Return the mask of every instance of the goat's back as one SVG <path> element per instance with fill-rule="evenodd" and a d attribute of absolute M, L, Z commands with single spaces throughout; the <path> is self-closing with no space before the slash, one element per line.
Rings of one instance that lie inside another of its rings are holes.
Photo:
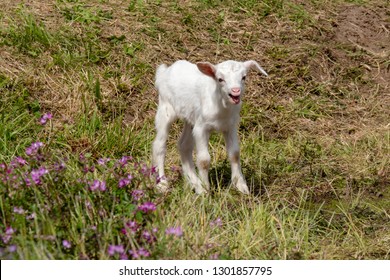
<path fill-rule="evenodd" d="M 171 91 L 173 95 L 180 94 L 184 94 L 187 92 L 191 92 L 198 91 L 199 86 L 199 79 L 202 79 L 203 74 L 201 74 L 196 65 L 184 60 L 179 60 L 168 67 L 164 64 L 160 65 L 157 70 L 156 75 L 156 86 L 161 95 L 162 91 L 167 90 Z"/>
<path fill-rule="evenodd" d="M 211 78 L 206 76 L 199 71 L 196 65 L 184 60 L 179 60 L 168 67 L 164 64 L 159 66 L 156 73 L 156 87 L 159 93 L 160 102 L 170 103 L 179 118 L 183 118 L 193 124 L 198 115 L 205 100 L 202 101 L 202 95 L 207 92 L 207 88 L 211 87 L 215 84 Z"/>

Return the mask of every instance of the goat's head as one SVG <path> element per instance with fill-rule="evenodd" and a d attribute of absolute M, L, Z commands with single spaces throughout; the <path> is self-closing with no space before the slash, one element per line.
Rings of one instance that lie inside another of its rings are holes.
<path fill-rule="evenodd" d="M 240 62 L 229 60 L 216 65 L 214 65 L 208 62 L 201 62 L 197 63 L 198 69 L 204 74 L 214 79 L 219 87 L 224 99 L 228 101 L 232 104 L 239 104 L 243 93 L 245 88 L 245 81 L 247 72 L 251 67 L 256 69 L 265 75 L 268 76 L 264 70 L 256 61 L 252 60 Z"/>

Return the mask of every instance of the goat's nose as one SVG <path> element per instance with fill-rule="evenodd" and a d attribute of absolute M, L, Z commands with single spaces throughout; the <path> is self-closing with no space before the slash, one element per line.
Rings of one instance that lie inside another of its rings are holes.
<path fill-rule="evenodd" d="M 232 95 L 233 95 L 237 96 L 240 95 L 241 91 L 242 90 L 238 87 L 234 87 L 236 88 L 232 88 L 231 91 Z"/>

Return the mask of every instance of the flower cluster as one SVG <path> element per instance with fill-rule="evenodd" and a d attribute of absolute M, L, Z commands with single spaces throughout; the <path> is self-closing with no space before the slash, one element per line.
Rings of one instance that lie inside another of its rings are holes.
<path fill-rule="evenodd" d="M 92 197 L 92 201 L 97 199 L 103 202 L 96 202 L 94 207 L 89 201 L 86 209 L 93 209 L 98 203 L 108 207 L 112 200 L 111 194 L 115 194 L 117 204 L 121 200 L 128 201 L 127 207 L 133 210 L 122 220 L 122 227 L 118 230 L 121 234 L 117 242 L 109 245 L 106 252 L 109 257 L 115 259 L 132 259 L 147 258 L 152 256 L 154 248 L 157 244 L 158 229 L 152 226 L 156 218 L 157 205 L 154 201 L 155 197 L 160 195 L 156 193 L 154 186 L 157 180 L 157 173 L 155 168 L 139 162 L 134 161 L 133 157 L 129 156 L 123 156 L 118 159 L 110 157 L 101 157 L 95 162 L 90 154 L 80 154 L 79 159 L 80 169 L 83 170 L 83 177 L 79 181 L 85 184 L 88 190 L 97 195 Z M 98 212 L 100 216 L 104 216 L 105 209 L 103 209 Z M 108 195 L 102 195 L 103 192 Z M 99 179 L 95 178 L 99 175 Z"/>
<path fill-rule="evenodd" d="M 122 188 L 129 185 L 130 184 L 132 179 L 133 179 L 133 176 L 130 174 L 128 174 L 127 177 L 123 178 L 120 179 L 118 183 L 118 187 L 121 188 Z"/>
<path fill-rule="evenodd" d="M 10 223 L 9 227 L 0 226 L 0 257 L 17 250 L 17 245 L 11 244 L 16 233 L 26 232 L 25 228 L 19 231 L 20 221 L 25 219 L 22 224 L 37 239 L 61 246 L 63 255 L 70 255 L 80 251 L 74 235 L 74 228 L 61 220 L 69 220 L 67 216 L 80 210 L 88 216 L 83 227 L 84 240 L 88 248 L 96 248 L 89 251 L 83 258 L 95 258 L 101 255 L 100 247 L 95 243 L 104 244 L 107 234 L 100 231 L 107 229 L 108 220 L 112 235 L 113 244 L 107 245 L 106 253 L 109 258 L 116 259 L 136 259 L 156 257 L 162 242 L 168 241 L 173 245 L 184 233 L 180 226 L 166 228 L 160 231 L 156 226 L 158 216 L 158 201 L 161 201 L 161 196 L 155 189 L 155 185 L 159 180 L 156 168 L 141 162 L 135 161 L 133 157 L 125 155 L 118 158 L 106 157 L 94 158 L 92 153 L 79 154 L 75 157 L 66 158 L 51 154 L 52 148 L 43 141 L 34 141 L 24 149 L 24 154 L 13 157 L 8 161 L 0 163 L 0 194 L 5 196 Z M 33 220 L 53 214 L 61 228 L 56 234 L 46 235 L 36 231 L 36 224 Z M 52 114 L 46 113 L 39 119 L 39 123 L 43 125 L 52 118 Z M 115 210 L 115 215 L 110 214 Z"/>
<path fill-rule="evenodd" d="M 133 197 L 134 201 L 139 201 L 144 197 L 145 193 L 143 190 L 135 189 L 137 190 L 133 190 L 131 193 L 132 197 Z"/>
<path fill-rule="evenodd" d="M 47 113 L 43 114 L 41 118 L 40 117 L 39 122 L 41 125 L 45 125 L 46 124 L 48 120 L 52 119 L 53 116 L 52 113 L 48 112 L 50 113 Z"/>
<path fill-rule="evenodd" d="M 52 178 L 57 182 L 62 173 L 67 169 L 64 161 L 54 161 L 50 158 L 46 159 L 42 149 L 45 146 L 43 142 L 38 141 L 30 144 L 25 150 L 26 157 L 18 156 L 12 157 L 9 163 L 4 162 L 0 164 L 0 183 L 7 185 L 14 189 L 18 189 L 20 187 L 25 186 L 29 187 L 42 185 L 48 174 L 52 172 Z"/>
<path fill-rule="evenodd" d="M 107 189 L 106 184 L 106 182 L 104 181 L 96 180 L 91 181 L 93 182 L 89 182 L 88 186 L 91 191 L 105 191 Z"/>
<path fill-rule="evenodd" d="M 172 235 L 177 237 L 181 237 L 183 235 L 183 231 L 181 227 L 180 226 L 178 227 L 170 227 L 166 229 L 165 233 L 168 235 Z"/>
<path fill-rule="evenodd" d="M 25 151 L 25 153 L 29 156 L 33 156 L 37 154 L 39 149 L 45 145 L 41 142 L 35 142 L 30 145 L 32 146 L 27 147 Z"/>
<path fill-rule="evenodd" d="M 156 205 L 152 202 L 146 202 L 138 206 L 138 210 L 139 210 L 145 213 L 148 213 L 156 210 Z"/>
<path fill-rule="evenodd" d="M 128 251 L 132 258 L 133 259 L 138 259 L 142 257 L 148 257 L 150 256 L 150 252 L 144 248 L 142 247 L 137 250 L 130 250 Z"/>
<path fill-rule="evenodd" d="M 25 180 L 27 186 L 31 186 L 33 184 L 37 185 L 41 185 L 42 183 L 42 177 L 50 172 L 46 168 L 42 166 L 37 169 L 33 169 L 30 173 L 31 181 L 30 178 L 26 177 Z"/>
<path fill-rule="evenodd" d="M 2 241 L 6 244 L 8 244 L 13 236 L 13 235 L 15 232 L 15 230 L 11 227 L 7 227 L 3 236 L 2 237 Z"/>
<path fill-rule="evenodd" d="M 109 245 L 108 248 L 107 252 L 109 256 L 114 256 L 116 254 L 122 254 L 126 251 L 125 250 L 123 245 Z"/>

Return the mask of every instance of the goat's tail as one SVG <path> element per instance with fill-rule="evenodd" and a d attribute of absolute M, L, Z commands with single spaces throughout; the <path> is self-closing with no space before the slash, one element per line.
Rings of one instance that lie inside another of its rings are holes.
<path fill-rule="evenodd" d="M 163 75 L 166 70 L 169 67 L 165 64 L 161 64 L 160 67 L 159 65 L 156 71 L 155 80 L 155 84 L 158 89 L 158 86 L 160 82 L 164 75 Z"/>
<path fill-rule="evenodd" d="M 156 77 L 160 76 L 164 71 L 165 73 L 165 70 L 169 67 L 165 64 L 162 64 L 158 66 L 156 73 Z"/>

